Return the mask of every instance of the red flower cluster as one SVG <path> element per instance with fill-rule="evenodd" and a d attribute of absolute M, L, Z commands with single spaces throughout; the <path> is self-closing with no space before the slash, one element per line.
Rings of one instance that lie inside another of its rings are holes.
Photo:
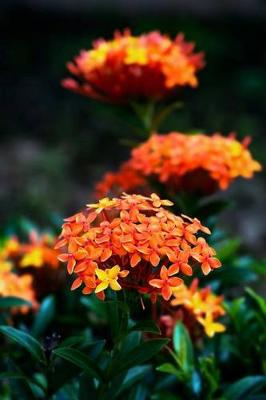
<path fill-rule="evenodd" d="M 87 210 L 79 213 L 65 220 L 56 248 L 66 247 L 67 251 L 59 256 L 59 260 L 67 263 L 68 272 L 76 276 L 71 289 L 75 289 L 83 284 L 83 294 L 89 294 L 95 292 L 100 298 L 104 298 L 104 290 L 109 287 L 114 290 L 119 290 L 123 288 L 134 289 L 143 294 L 149 294 L 154 302 L 160 293 L 165 300 L 169 300 L 175 290 L 182 282 L 182 274 L 191 276 L 196 265 L 200 266 L 205 275 L 222 264 L 215 257 L 215 252 L 207 243 L 204 238 L 197 236 L 200 231 L 209 234 L 209 229 L 203 226 L 198 219 L 174 215 L 163 207 L 173 205 L 169 200 L 161 200 L 155 193 L 148 197 L 124 194 L 119 198 L 103 198 L 96 204 L 89 204 Z"/>
<path fill-rule="evenodd" d="M 63 80 L 63 87 L 97 99 L 113 101 L 126 101 L 138 98 L 156 99 L 166 95 L 175 88 L 188 85 L 193 87 L 197 86 L 196 72 L 204 66 L 202 53 L 193 54 L 194 44 L 185 42 L 183 34 L 179 34 L 173 41 L 167 35 L 163 35 L 158 32 L 152 32 L 133 37 L 128 29 L 124 33 L 116 32 L 112 40 L 106 41 L 102 39 L 95 42 L 93 49 L 84 51 L 71 62 L 67 64 L 68 70 L 76 77 Z"/>
<path fill-rule="evenodd" d="M 154 179 L 167 186 L 168 190 L 173 191 L 182 190 L 192 192 L 200 192 L 206 194 L 210 194 L 219 188 L 226 189 L 232 181 L 241 176 L 245 178 L 251 178 L 255 172 L 261 170 L 261 165 L 253 159 L 247 147 L 247 138 L 242 144 L 232 136 L 224 137 L 219 134 L 209 136 L 202 134 L 188 135 L 176 132 L 174 132 L 164 135 L 153 134 L 148 140 L 133 150 L 130 160 L 121 167 L 117 173 L 108 173 L 96 187 L 96 195 L 105 195 L 113 191 L 117 193 L 122 192 L 126 187 L 129 192 L 135 191 L 135 182 L 137 182 L 137 187 L 145 188 L 145 179 L 149 178 Z M 133 176 L 132 185 L 130 185 L 131 181 L 126 178 L 129 173 Z"/>

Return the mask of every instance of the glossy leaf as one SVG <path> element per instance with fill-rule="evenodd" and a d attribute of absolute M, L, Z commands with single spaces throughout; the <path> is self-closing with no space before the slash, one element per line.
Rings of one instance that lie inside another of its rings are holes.
<path fill-rule="evenodd" d="M 135 324 L 131 329 L 131 331 L 139 331 L 151 333 L 156 334 L 161 334 L 161 332 L 159 328 L 156 323 L 152 320 L 148 320 L 146 321 L 141 321 Z"/>
<path fill-rule="evenodd" d="M 47 329 L 49 325 L 53 319 L 55 314 L 55 301 L 54 296 L 50 295 L 44 299 L 37 314 L 36 315 L 33 326 L 32 330 L 32 334 L 36 337 L 38 337 L 42 335 Z"/>
<path fill-rule="evenodd" d="M 194 366 L 194 359 L 193 348 L 191 340 L 187 330 L 181 322 L 176 324 L 173 335 L 173 343 L 179 366 L 184 372 L 189 373 L 191 372 Z"/>
<path fill-rule="evenodd" d="M 252 394 L 256 392 L 263 387 L 266 387 L 266 377 L 264 376 L 250 376 L 243 378 L 228 387 L 223 396 L 226 400 L 241 400 L 247 398 L 247 395 Z"/>
<path fill-rule="evenodd" d="M 9 326 L 0 326 L 0 332 L 10 339 L 18 344 L 22 347 L 26 349 L 34 358 L 41 362 L 45 362 L 45 357 L 41 346 L 39 342 L 34 338 L 30 335 L 24 332 Z"/>
<path fill-rule="evenodd" d="M 31 307 L 32 306 L 31 302 L 28 301 L 24 299 L 17 297 L 0 297 L 0 309 L 25 306 Z"/>
<path fill-rule="evenodd" d="M 168 339 L 152 339 L 154 340 L 149 340 L 137 346 L 127 353 L 123 355 L 120 359 L 114 361 L 112 365 L 111 374 L 112 377 L 123 371 L 127 371 L 128 369 L 146 362 L 159 352 L 168 342 Z"/>
<path fill-rule="evenodd" d="M 74 364 L 80 368 L 87 374 L 92 377 L 99 379 L 97 380 L 102 380 L 103 378 L 103 374 L 96 364 L 95 360 L 87 356 L 80 351 L 76 349 L 70 348 L 63 348 L 61 347 L 54 350 L 53 354 L 66 360 Z"/>

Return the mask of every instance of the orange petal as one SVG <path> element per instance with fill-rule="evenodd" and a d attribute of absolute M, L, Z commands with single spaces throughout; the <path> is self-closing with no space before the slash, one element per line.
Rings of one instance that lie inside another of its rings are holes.
<path fill-rule="evenodd" d="M 209 261 L 211 268 L 216 269 L 214 268 L 219 268 L 221 265 L 220 259 L 219 261 L 217 258 L 210 258 Z"/>
<path fill-rule="evenodd" d="M 169 278 L 168 283 L 169 281 L 170 286 L 175 287 L 180 285 L 184 282 L 183 281 L 181 278 L 175 277 L 171 277 L 173 278 Z"/>
<path fill-rule="evenodd" d="M 168 270 L 168 275 L 170 276 L 175 274 L 179 272 L 179 263 L 175 263 L 171 265 Z"/>
<path fill-rule="evenodd" d="M 166 300 L 168 301 L 170 299 L 172 292 L 169 286 L 168 285 L 164 285 L 161 292 L 162 293 L 162 297 Z"/>
<path fill-rule="evenodd" d="M 68 273 L 71 274 L 73 273 L 75 265 L 76 265 L 76 260 L 72 257 L 70 258 L 69 259 L 67 266 Z"/>
<path fill-rule="evenodd" d="M 193 271 L 190 265 L 186 263 L 182 263 L 180 267 L 182 272 L 186 275 L 191 276 L 192 276 L 193 272 Z"/>
<path fill-rule="evenodd" d="M 64 262 L 68 261 L 68 260 L 71 255 L 70 255 L 66 253 L 58 255 L 58 257 L 57 257 L 59 261 Z"/>
<path fill-rule="evenodd" d="M 202 271 L 204 275 L 207 275 L 211 270 L 211 268 L 208 262 L 203 262 L 201 266 Z"/>
<path fill-rule="evenodd" d="M 164 280 L 168 279 L 168 269 L 164 266 L 163 265 L 160 271 L 160 277 L 163 281 Z"/>
<path fill-rule="evenodd" d="M 153 252 L 150 257 L 150 261 L 153 266 L 155 267 L 159 264 L 160 260 L 160 259 L 159 255 L 155 252 Z"/>
<path fill-rule="evenodd" d="M 141 257 L 136 253 L 134 253 L 131 258 L 130 261 L 130 263 L 131 267 L 135 267 L 141 260 Z"/>
<path fill-rule="evenodd" d="M 149 284 L 154 287 L 159 288 L 160 288 L 164 285 L 163 284 L 162 280 L 158 279 L 153 279 L 149 281 Z"/>
<path fill-rule="evenodd" d="M 79 278 L 75 279 L 71 286 L 71 290 L 74 290 L 81 286 L 82 282 L 82 279 L 78 277 Z"/>
<path fill-rule="evenodd" d="M 112 250 L 109 248 L 104 248 L 104 249 L 101 255 L 101 261 L 103 262 L 110 258 L 112 254 Z"/>

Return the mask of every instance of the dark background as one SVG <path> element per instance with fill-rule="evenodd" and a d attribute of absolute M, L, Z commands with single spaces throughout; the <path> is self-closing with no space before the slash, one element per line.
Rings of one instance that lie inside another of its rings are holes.
<path fill-rule="evenodd" d="M 265 164 L 266 154 L 265 150 L 266 56 L 265 46 L 266 28 L 266 5 L 264 1 L 154 1 L 115 1 L 37 0 L 21 2 L 3 1 L 0 6 L 3 37 L 0 49 L 2 62 L 4 67 L 0 76 L 2 93 L 0 128 L 1 139 L 0 156 L 0 216 L 2 230 L 22 216 L 36 222 L 44 227 L 54 224 L 64 215 L 69 215 L 88 202 L 94 184 L 107 169 L 115 168 L 128 154 L 128 149 L 117 141 L 121 137 L 130 139 L 132 131 L 131 124 L 137 123 L 127 109 L 123 110 L 82 97 L 61 88 L 60 80 L 67 75 L 64 64 L 83 48 L 89 48 L 93 39 L 100 37 L 110 38 L 115 29 L 131 28 L 134 34 L 156 29 L 173 35 L 182 30 L 188 39 L 196 42 L 197 50 L 205 50 L 207 66 L 200 74 L 200 84 L 198 90 L 186 89 L 183 95 L 185 107 L 173 115 L 164 125 L 164 130 L 199 130 L 209 133 L 219 131 L 225 134 L 235 130 L 240 138 L 250 134 L 253 139 L 251 148 L 255 158 Z M 240 236 L 255 254 L 266 254 L 264 246 L 266 237 L 265 218 L 265 204 L 266 198 L 265 171 L 251 181 L 240 180 L 228 191 L 220 195 L 234 201 L 234 208 L 223 215 L 221 223 Z"/>

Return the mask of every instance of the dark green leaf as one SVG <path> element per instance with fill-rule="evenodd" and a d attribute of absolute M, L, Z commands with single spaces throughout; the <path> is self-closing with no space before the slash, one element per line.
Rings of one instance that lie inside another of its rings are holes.
<path fill-rule="evenodd" d="M 40 308 L 36 316 L 33 324 L 32 333 L 35 337 L 38 337 L 42 335 L 47 329 L 55 314 L 55 301 L 54 296 L 50 295 L 43 300 Z"/>
<path fill-rule="evenodd" d="M 55 349 L 52 353 L 59 357 L 60 357 L 74 364 L 80 368 L 88 375 L 92 377 L 99 379 L 97 380 L 102 380 L 103 378 L 103 374 L 101 370 L 100 370 L 93 359 L 87 356 L 80 351 L 76 349 L 70 348 L 63 348 L 62 347 Z"/>
<path fill-rule="evenodd" d="M 148 320 L 146 321 L 141 321 L 135 324 L 130 330 L 133 331 L 138 331 L 147 332 L 155 334 L 161 334 L 161 332 L 159 328 L 156 323 L 152 320 Z"/>
<path fill-rule="evenodd" d="M 97 400 L 97 393 L 94 381 L 92 377 L 88 377 L 86 374 L 82 374 L 79 380 L 79 388 L 78 399 L 81 400 Z"/>
<path fill-rule="evenodd" d="M 178 363 L 181 369 L 186 373 L 191 373 L 194 366 L 194 359 L 193 348 L 191 340 L 189 334 L 187 330 L 181 322 L 178 322 L 175 327 L 173 337 L 173 343 L 175 352 L 177 356 Z"/>
<path fill-rule="evenodd" d="M 0 332 L 2 333 L 10 339 L 26 349 L 29 353 L 31 353 L 34 358 L 41 362 L 45 362 L 45 357 L 41 346 L 39 342 L 34 338 L 30 335 L 26 333 L 12 327 L 6 326 L 0 326 Z"/>
<path fill-rule="evenodd" d="M 30 302 L 24 299 L 17 297 L 0 297 L 0 309 L 8 308 L 26 306 L 24 305 L 31 307 L 32 305 Z"/>
<path fill-rule="evenodd" d="M 250 297 L 252 299 L 264 316 L 266 316 L 266 299 L 256 293 L 250 288 L 246 288 L 246 291 Z"/>
<path fill-rule="evenodd" d="M 149 340 L 137 346 L 127 353 L 123 355 L 120 359 L 114 361 L 112 365 L 111 372 L 112 377 L 135 366 L 143 363 L 147 361 L 160 351 L 168 342 L 168 339 L 152 339 L 154 340 Z"/>
<path fill-rule="evenodd" d="M 151 370 L 150 366 L 144 365 L 142 366 L 137 366 L 130 369 L 127 373 L 116 395 L 119 395 L 128 389 L 137 382 L 144 378 L 146 374 Z"/>
<path fill-rule="evenodd" d="M 223 396 L 226 400 L 241 400 L 245 399 L 247 395 L 252 394 L 260 389 L 265 386 L 266 388 L 266 377 L 264 376 L 250 376 L 243 378 L 233 384 L 230 385 L 226 390 Z"/>

